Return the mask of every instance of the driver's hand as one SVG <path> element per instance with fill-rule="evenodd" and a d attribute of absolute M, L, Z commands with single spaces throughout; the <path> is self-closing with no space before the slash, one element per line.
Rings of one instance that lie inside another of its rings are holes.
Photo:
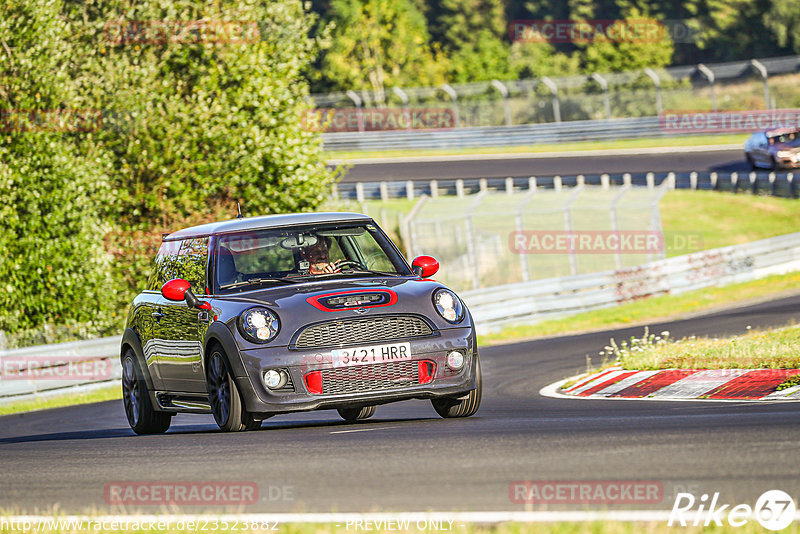
<path fill-rule="evenodd" d="M 335 262 L 333 263 L 321 263 L 313 264 L 310 270 L 311 274 L 319 274 L 336 273 L 342 270 L 335 264 L 339 262 Z"/>

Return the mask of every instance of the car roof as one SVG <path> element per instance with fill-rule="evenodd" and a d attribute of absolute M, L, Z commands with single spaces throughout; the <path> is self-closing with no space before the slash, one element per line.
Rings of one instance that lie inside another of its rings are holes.
<path fill-rule="evenodd" d="M 800 129 L 796 128 L 789 128 L 783 127 L 785 128 L 776 128 L 762 131 L 769 137 L 772 137 L 782 135 L 794 133 L 800 133 Z"/>
<path fill-rule="evenodd" d="M 315 213 L 280 214 L 254 217 L 238 218 L 195 226 L 179 230 L 163 236 L 163 241 L 172 241 L 191 238 L 261 229 L 285 227 L 300 225 L 340 222 L 372 222 L 372 218 L 364 214 L 341 212 L 321 212 Z"/>

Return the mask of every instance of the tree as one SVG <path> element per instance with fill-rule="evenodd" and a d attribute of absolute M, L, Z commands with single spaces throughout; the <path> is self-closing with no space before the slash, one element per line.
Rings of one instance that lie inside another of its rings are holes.
<path fill-rule="evenodd" d="M 449 82 L 469 82 L 496 79 L 507 79 L 513 76 L 513 70 L 510 64 L 509 45 L 506 37 L 507 29 L 505 10 L 502 0 L 440 0 L 437 6 L 434 33 L 444 52 L 448 56 L 450 63 L 447 75 Z"/>
<path fill-rule="evenodd" d="M 763 16 L 763 22 L 766 27 L 772 31 L 775 36 L 778 45 L 783 48 L 792 53 L 800 53 L 800 6 L 796 0 L 772 0 L 770 8 Z"/>
<path fill-rule="evenodd" d="M 106 319 L 110 316 L 108 279 L 110 275 L 109 257 L 104 250 L 104 239 L 107 228 L 104 222 L 109 196 L 107 179 L 102 170 L 106 163 L 102 154 L 84 155 L 76 149 L 75 140 L 98 125 L 91 109 L 79 112 L 78 88 L 69 74 L 70 59 L 84 52 L 67 39 L 73 30 L 60 16 L 61 3 L 57 0 L 30 1 L 8 0 L 0 6 L 0 93 L 0 218 L 4 222 L 0 228 L 0 330 L 16 330 L 39 327 L 45 322 L 58 323 Z"/>
<path fill-rule="evenodd" d="M 639 70 L 648 67 L 654 68 L 670 65 L 673 51 L 673 44 L 669 35 L 664 34 L 655 38 L 632 35 L 628 38 L 623 38 L 615 40 L 600 36 L 587 45 L 583 57 L 584 69 L 588 72 L 613 72 Z M 639 11 L 634 9 L 625 19 L 615 22 L 606 30 L 605 35 L 615 35 L 622 34 L 624 28 L 629 26 L 634 27 L 641 21 L 649 18 L 642 15 Z"/>
<path fill-rule="evenodd" d="M 372 90 L 378 103 L 383 102 L 385 89 L 393 86 L 436 85 L 443 82 L 443 59 L 431 46 L 424 16 L 412 0 L 331 0 L 330 20 L 333 24 L 331 47 L 324 54 L 322 78 L 326 79 L 329 86 L 344 90 Z"/>
<path fill-rule="evenodd" d="M 92 138 L 84 150 L 109 150 L 114 156 L 109 171 L 119 195 L 117 207 L 124 228 L 168 227 L 199 215 L 212 216 L 215 206 L 223 206 L 232 215 L 239 200 L 247 214 L 310 210 L 325 198 L 333 176 L 324 163 L 320 138 L 303 127 L 308 108 L 308 86 L 301 74 L 316 51 L 316 41 L 307 37 L 311 20 L 298 0 L 281 0 L 265 3 L 242 0 L 226 0 L 207 5 L 188 0 L 136 2 L 90 0 L 74 4 L 72 16 L 77 20 L 86 17 L 82 37 L 95 46 L 89 57 L 83 58 L 82 93 L 89 102 L 99 102 L 106 118 L 102 132 Z"/>

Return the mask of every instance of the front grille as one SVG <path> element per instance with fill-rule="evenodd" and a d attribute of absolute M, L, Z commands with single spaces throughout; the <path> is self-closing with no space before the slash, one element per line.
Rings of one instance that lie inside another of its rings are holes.
<path fill-rule="evenodd" d="M 433 334 L 431 327 L 421 318 L 410 315 L 386 315 L 377 317 L 349 319 L 324 322 L 311 325 L 300 331 L 296 339 L 295 346 L 299 348 L 310 348 L 349 345 L 369 342 L 374 343 L 418 337 L 428 336 Z"/>
<path fill-rule="evenodd" d="M 328 369 L 322 371 L 323 394 L 341 394 L 377 391 L 405 387 L 419 384 L 419 361 L 403 361 L 380 364 Z"/>

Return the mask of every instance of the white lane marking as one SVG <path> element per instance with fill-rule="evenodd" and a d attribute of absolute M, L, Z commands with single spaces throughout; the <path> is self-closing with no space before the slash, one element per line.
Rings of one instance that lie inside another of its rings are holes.
<path fill-rule="evenodd" d="M 352 164 L 359 165 L 394 163 L 454 162 L 465 161 L 496 160 L 533 159 L 558 158 L 574 158 L 578 157 L 636 155 L 690 153 L 720 151 L 744 151 L 743 144 L 726 144 L 721 145 L 684 146 L 678 147 L 656 147 L 621 149 L 601 149 L 593 150 L 553 152 L 469 154 L 453 155 L 364 158 L 332 158 L 325 162 L 330 165 Z"/>
<path fill-rule="evenodd" d="M 396 426 L 392 426 L 388 427 L 379 427 L 373 428 L 355 429 L 351 430 L 333 431 L 329 433 L 331 434 L 341 434 L 345 433 L 364 432 L 368 431 L 388 429 L 392 428 L 396 428 Z"/>
<path fill-rule="evenodd" d="M 748 373 L 752 370 L 721 369 L 713 370 L 700 371 L 685 377 L 651 394 L 652 398 L 669 397 L 690 397 L 697 398 L 725 384 L 738 377 Z"/>
<path fill-rule="evenodd" d="M 626 388 L 650 377 L 662 371 L 660 370 L 656 370 L 654 371 L 644 371 L 638 372 L 593 394 L 599 396 L 606 396 L 621 391 Z"/>

